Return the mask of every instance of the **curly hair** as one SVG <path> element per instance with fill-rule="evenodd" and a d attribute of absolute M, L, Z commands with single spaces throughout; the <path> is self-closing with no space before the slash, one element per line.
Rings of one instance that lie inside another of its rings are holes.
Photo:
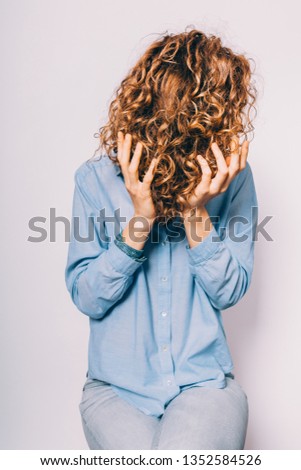
<path fill-rule="evenodd" d="M 214 177 L 217 170 L 216 160 L 210 148 L 212 142 L 216 141 L 226 158 L 229 154 L 230 144 L 234 135 L 247 137 L 247 133 L 254 130 L 250 117 L 250 111 L 256 99 L 256 89 L 251 80 L 251 70 L 249 61 L 243 54 L 236 54 L 230 49 L 222 45 L 220 38 L 213 35 L 207 35 L 196 29 L 178 34 L 165 35 L 151 44 L 129 72 L 115 92 L 115 96 L 109 107 L 108 122 L 99 129 L 100 145 L 115 164 L 119 165 L 117 158 L 117 134 L 119 130 L 132 135 L 132 152 L 139 140 L 142 144 L 143 149 L 138 172 L 141 181 L 153 158 L 159 158 L 151 186 L 151 190 L 158 220 L 165 221 L 181 214 L 189 197 L 202 177 L 202 171 L 196 157 L 200 153 L 207 161 Z"/>

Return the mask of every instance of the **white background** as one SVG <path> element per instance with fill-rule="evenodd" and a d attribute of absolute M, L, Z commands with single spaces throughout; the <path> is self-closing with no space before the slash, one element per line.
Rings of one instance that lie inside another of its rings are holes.
<path fill-rule="evenodd" d="M 187 25 L 221 36 L 226 45 L 256 61 L 256 79 L 259 92 L 254 140 L 250 143 L 249 160 L 254 175 L 260 209 L 260 219 L 272 214 L 273 219 L 266 227 L 274 241 L 269 243 L 261 237 L 256 244 L 256 257 L 252 285 L 245 297 L 234 307 L 223 312 L 225 327 L 234 361 L 236 377 L 248 393 L 250 413 L 246 449 L 301 449 L 300 364 L 300 345 L 301 311 L 299 303 L 300 287 L 300 150 L 300 27 L 297 1 L 262 2 L 220 1 L 128 1 L 30 0 L 25 1 L 1 0 L 1 87 L 1 312 L 1 423 L 0 448 L 5 449 L 88 449 L 81 426 L 78 406 L 87 368 L 88 318 L 73 306 L 63 280 L 68 245 L 65 241 L 63 223 L 57 223 L 56 242 L 30 243 L 28 221 L 35 216 L 45 217 L 48 231 L 50 206 L 56 208 L 57 215 L 71 217 L 74 170 L 94 153 L 99 141 L 92 135 L 105 123 L 107 109 L 115 89 L 146 47 L 164 32 L 183 32 Z"/>

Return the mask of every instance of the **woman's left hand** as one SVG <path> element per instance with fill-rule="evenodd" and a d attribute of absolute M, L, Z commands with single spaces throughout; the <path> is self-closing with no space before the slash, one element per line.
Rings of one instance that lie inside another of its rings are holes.
<path fill-rule="evenodd" d="M 190 213 L 191 209 L 197 208 L 201 208 L 212 198 L 226 191 L 229 185 L 236 175 L 245 168 L 248 154 L 249 141 L 244 141 L 241 147 L 237 144 L 239 143 L 238 137 L 236 135 L 231 142 L 231 155 L 225 159 L 218 145 L 214 142 L 211 147 L 216 159 L 218 171 L 213 179 L 212 176 L 212 172 L 205 158 L 200 155 L 196 156 L 202 169 L 202 179 L 195 189 L 189 200 L 189 204 L 185 209 L 183 214 L 184 218 L 186 214 Z M 239 146 L 237 151 L 234 151 L 236 144 Z"/>

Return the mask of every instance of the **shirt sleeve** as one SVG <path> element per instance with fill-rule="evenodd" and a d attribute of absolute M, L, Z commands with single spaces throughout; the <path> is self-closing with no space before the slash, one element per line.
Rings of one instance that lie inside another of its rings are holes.
<path fill-rule="evenodd" d="M 88 188 L 85 184 L 85 179 L 79 168 L 74 175 L 75 185 L 73 198 L 71 231 L 67 262 L 65 270 L 65 283 L 74 303 L 81 312 L 95 319 L 101 319 L 106 313 L 124 294 L 133 281 L 134 272 L 143 264 L 130 256 L 113 242 L 109 243 L 105 231 L 104 219 L 100 217 L 100 211 L 90 194 Z"/>
<path fill-rule="evenodd" d="M 122 235 L 122 231 L 115 237 L 114 242 L 118 247 L 138 262 L 142 262 L 146 260 L 147 258 L 144 254 L 144 250 L 139 250 L 132 247 L 125 242 Z"/>
<path fill-rule="evenodd" d="M 200 285 L 207 294 L 213 306 L 220 310 L 229 308 L 238 302 L 249 288 L 252 276 L 254 257 L 254 242 L 258 218 L 258 204 L 251 167 L 248 162 L 245 168 L 236 178 L 236 186 L 231 200 L 227 218 L 226 228 L 223 238 L 214 225 L 209 235 L 197 245 L 191 248 L 186 244 L 186 248 L 189 259 L 189 265 L 196 282 Z"/>

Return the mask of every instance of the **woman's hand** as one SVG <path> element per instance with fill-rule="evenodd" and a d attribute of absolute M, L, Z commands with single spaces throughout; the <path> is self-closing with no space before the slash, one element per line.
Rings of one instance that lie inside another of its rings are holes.
<path fill-rule="evenodd" d="M 158 159 L 153 159 L 141 183 L 138 177 L 138 169 L 143 148 L 141 143 L 139 141 L 136 146 L 133 157 L 130 162 L 132 140 L 132 136 L 128 133 L 124 136 L 120 130 L 118 133 L 118 153 L 117 157 L 120 164 L 126 187 L 132 200 L 134 207 L 134 217 L 144 217 L 149 222 L 153 223 L 156 216 L 153 202 L 151 194 L 150 186 L 154 176 L 155 168 Z"/>
<path fill-rule="evenodd" d="M 241 146 L 239 146 L 237 151 L 234 151 L 235 145 L 239 143 L 238 137 L 235 136 L 231 143 L 231 155 L 225 159 L 218 145 L 214 142 L 211 147 L 216 159 L 218 170 L 214 178 L 211 178 L 212 174 L 211 170 L 205 158 L 198 154 L 197 158 L 202 170 L 202 179 L 195 189 L 189 200 L 189 203 L 183 212 L 183 218 L 190 214 L 191 209 L 202 209 L 209 200 L 217 195 L 226 191 L 229 185 L 236 175 L 246 167 L 246 162 L 248 154 L 249 142 L 245 140 Z"/>

